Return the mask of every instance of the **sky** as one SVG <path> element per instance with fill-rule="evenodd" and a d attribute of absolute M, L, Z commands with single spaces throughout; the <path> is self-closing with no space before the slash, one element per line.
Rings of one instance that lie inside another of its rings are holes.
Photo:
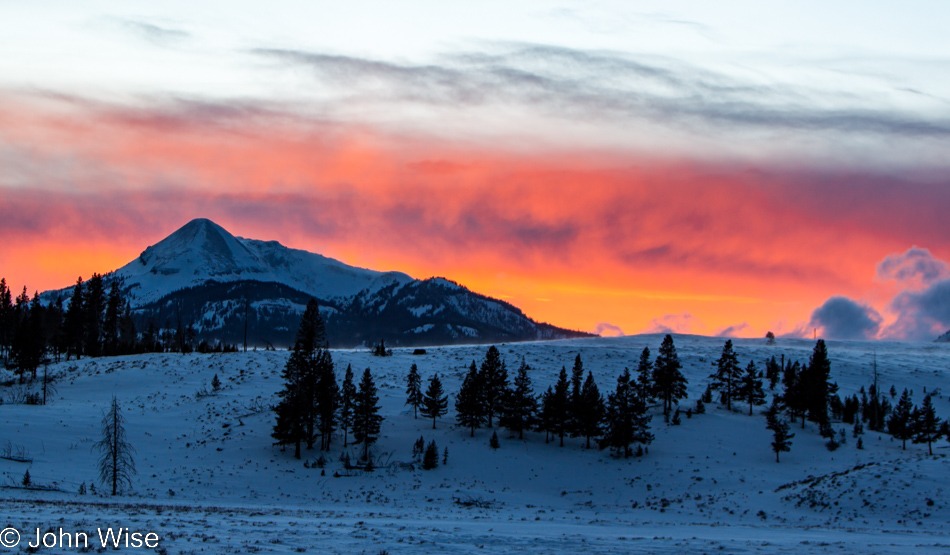
<path fill-rule="evenodd" d="M 943 1 L 652 2 L 289 2 L 0 2 L 0 273 L 16 291 L 65 287 L 79 277 L 117 269 L 194 217 L 208 217 L 238 236 L 276 241 L 367 268 L 403 271 L 415 277 L 446 276 L 484 294 L 508 300 L 538 321 L 610 335 L 665 331 L 743 337 L 778 335 L 856 339 L 930 340 L 950 328 L 950 127 L 950 4 Z"/>

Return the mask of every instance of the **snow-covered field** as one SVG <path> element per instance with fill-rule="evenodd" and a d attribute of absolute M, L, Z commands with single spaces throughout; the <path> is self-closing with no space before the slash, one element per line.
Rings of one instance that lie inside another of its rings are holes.
<path fill-rule="evenodd" d="M 33 463 L 0 460 L 3 484 L 18 486 L 27 467 L 34 482 L 60 491 L 0 489 L 0 528 L 15 527 L 24 534 L 20 550 L 37 529 L 87 533 L 96 547 L 96 528 L 112 526 L 157 533 L 166 552 L 457 553 L 684 553 L 688 552 L 881 553 L 942 553 L 950 550 L 949 447 L 942 439 L 930 457 L 925 446 L 908 444 L 906 452 L 888 436 L 866 431 L 863 450 L 857 450 L 848 424 L 848 443 L 828 452 L 814 424 L 796 427 L 792 448 L 777 465 L 760 406 L 753 417 L 741 402 L 731 413 L 715 404 L 677 426 L 666 425 L 658 412 L 652 423 L 656 439 L 644 458 L 615 459 L 606 451 L 584 449 L 583 439 L 568 439 L 563 449 L 532 432 L 519 441 L 500 431 L 501 449 L 489 449 L 490 430 L 478 430 L 474 438 L 454 425 L 454 407 L 437 428 L 404 405 L 405 375 L 415 362 L 425 380 L 438 371 L 449 393 L 454 395 L 471 360 L 481 361 L 487 347 L 432 347 L 421 357 L 397 349 L 393 357 L 375 358 L 367 352 L 333 351 L 339 376 L 350 363 L 356 372 L 372 367 L 386 420 L 376 450 L 380 469 L 339 478 L 342 438 L 336 441 L 324 474 L 271 444 L 272 413 L 259 408 L 274 403 L 287 351 L 204 355 L 159 354 L 73 361 L 49 367 L 61 379 L 48 406 L 0 405 L 0 444 L 27 451 Z M 846 396 L 871 383 L 875 353 L 882 390 L 911 388 L 918 404 L 925 390 L 949 390 L 950 344 L 831 342 L 832 376 Z M 531 366 L 535 392 L 545 389 L 578 352 L 606 396 L 624 366 L 633 368 L 644 345 L 655 354 L 662 336 L 649 335 L 500 345 L 512 375 L 523 355 Z M 77 493 L 81 483 L 95 484 L 100 420 L 114 393 L 119 398 L 138 469 L 131 491 L 116 497 Z M 676 343 L 689 383 L 689 398 L 681 407 L 693 407 L 721 350 L 723 339 L 676 335 Z M 734 341 L 743 368 L 752 357 L 760 367 L 771 354 L 807 362 L 814 342 L 781 338 L 775 346 L 743 339 Z M 398 465 L 412 461 L 412 444 L 420 435 L 449 450 L 448 465 L 429 471 Z M 198 396 L 217 373 L 224 387 L 216 396 Z M 934 402 L 940 417 L 950 416 L 948 399 L 938 392 Z M 456 499 L 484 501 L 484 507 L 463 507 Z M 305 460 L 316 461 L 319 451 L 304 451 Z"/>

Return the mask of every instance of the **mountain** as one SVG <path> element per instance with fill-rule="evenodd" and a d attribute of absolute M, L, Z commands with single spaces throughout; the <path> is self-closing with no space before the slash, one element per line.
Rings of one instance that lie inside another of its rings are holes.
<path fill-rule="evenodd" d="M 399 272 L 382 272 L 354 267 L 321 255 L 286 247 L 275 241 L 262 241 L 236 237 L 209 219 L 195 219 L 156 244 L 145 249 L 137 259 L 107 275 L 107 279 L 121 279 L 140 331 L 151 328 L 158 332 L 190 327 L 197 341 L 243 343 L 245 328 L 250 345 L 290 345 L 308 299 L 317 298 L 327 325 L 328 337 L 332 346 L 347 347 L 374 344 L 383 338 L 388 344 L 399 346 L 497 342 L 580 337 L 591 335 L 536 322 L 511 304 L 476 293 L 443 277 L 418 280 Z M 69 288 L 44 294 L 45 298 L 69 297 Z"/>
<path fill-rule="evenodd" d="M 935 341 L 935 342 L 946 343 L 950 343 L 950 330 L 948 330 L 948 331 L 939 336 Z"/>
<path fill-rule="evenodd" d="M 149 247 L 135 260 L 115 271 L 114 275 L 123 279 L 135 306 L 148 304 L 178 290 L 201 285 L 210 281 L 223 282 L 253 281 L 279 283 L 322 299 L 345 298 L 366 290 L 373 291 L 391 283 L 409 283 L 413 278 L 399 272 L 380 272 L 349 266 L 336 260 L 302 250 L 288 248 L 275 241 L 261 241 L 236 237 L 209 219 L 194 219 L 155 245 Z"/>

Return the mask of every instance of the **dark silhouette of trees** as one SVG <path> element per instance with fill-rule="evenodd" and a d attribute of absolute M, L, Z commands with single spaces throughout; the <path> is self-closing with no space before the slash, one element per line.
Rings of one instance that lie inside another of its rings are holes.
<path fill-rule="evenodd" d="M 455 404 L 456 412 L 456 420 L 458 424 L 471 430 L 470 436 L 474 438 L 474 431 L 485 423 L 485 412 L 482 397 L 481 376 L 473 360 L 465 378 L 457 395 Z"/>
<path fill-rule="evenodd" d="M 749 404 L 749 415 L 751 416 L 753 412 L 753 407 L 765 404 L 765 394 L 763 390 L 762 376 L 758 372 L 754 361 L 750 361 L 739 381 L 736 393 L 737 398 L 744 400 Z"/>
<path fill-rule="evenodd" d="M 649 424 L 650 418 L 647 414 L 645 403 L 637 392 L 637 388 L 631 382 L 630 370 L 625 368 L 623 373 L 618 377 L 615 391 L 608 395 L 606 406 L 606 416 L 603 436 L 600 442 L 600 449 L 611 448 L 617 453 L 626 458 L 633 454 L 629 446 L 634 443 L 649 444 L 653 439 L 653 434 L 649 432 Z"/>
<path fill-rule="evenodd" d="M 687 394 L 686 390 L 687 380 L 680 371 L 682 367 L 677 355 L 672 336 L 668 333 L 664 338 L 654 364 L 653 379 L 656 396 L 664 402 L 664 415 L 668 415 L 674 403 L 678 404 L 679 400 L 686 398 Z"/>
<path fill-rule="evenodd" d="M 523 431 L 532 428 L 535 424 L 535 413 L 537 409 L 537 403 L 528 373 L 530 368 L 523 358 L 510 390 L 507 390 L 503 405 L 504 410 L 499 419 L 499 424 L 511 431 L 517 433 L 519 439 L 523 439 Z"/>
<path fill-rule="evenodd" d="M 499 413 L 505 392 L 508 386 L 507 370 L 498 350 L 495 346 L 491 346 L 486 353 L 485 359 L 482 363 L 480 370 L 481 397 L 485 411 L 488 427 L 493 428 L 493 418 Z"/>
<path fill-rule="evenodd" d="M 422 406 L 423 400 L 423 396 L 421 386 L 421 378 L 417 366 L 414 362 L 407 377 L 406 404 L 412 406 L 414 410 L 414 418 L 417 418 L 418 409 Z"/>
<path fill-rule="evenodd" d="M 444 392 L 442 384 L 437 373 L 431 378 L 427 389 L 423 397 L 422 407 L 420 411 L 424 417 L 432 418 L 433 429 L 436 429 L 436 420 L 447 413 L 448 399 Z"/>
<path fill-rule="evenodd" d="M 353 435 L 356 442 L 363 444 L 363 451 L 362 460 L 369 461 L 369 448 L 378 438 L 383 417 L 378 414 L 379 410 L 377 390 L 369 368 L 364 370 L 354 404 L 354 412 Z"/>
<path fill-rule="evenodd" d="M 709 377 L 712 379 L 710 387 L 714 390 L 718 390 L 720 394 L 720 403 L 725 404 L 728 410 L 731 410 L 731 402 L 736 396 L 736 391 L 738 388 L 741 375 L 741 370 L 739 365 L 737 356 L 733 349 L 733 344 L 731 340 L 727 340 L 723 347 L 720 358 L 716 361 L 717 371 Z"/>
<path fill-rule="evenodd" d="M 914 437 L 913 415 L 914 408 L 909 391 L 905 388 L 893 412 L 887 421 L 887 428 L 889 433 L 897 439 L 902 441 L 902 449 L 906 450 L 906 441 Z"/>
<path fill-rule="evenodd" d="M 791 440 L 795 435 L 789 432 L 790 428 L 788 421 L 784 418 L 784 411 L 778 399 L 774 399 L 766 415 L 767 425 L 767 429 L 773 432 L 772 449 L 776 456 L 776 463 L 780 462 L 780 453 L 790 451 L 791 447 Z"/>

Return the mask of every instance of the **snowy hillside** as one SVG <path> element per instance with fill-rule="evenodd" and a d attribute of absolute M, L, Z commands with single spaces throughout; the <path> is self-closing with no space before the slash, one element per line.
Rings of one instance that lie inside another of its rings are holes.
<path fill-rule="evenodd" d="M 287 351 L 199 355 L 158 354 L 64 362 L 49 367 L 59 377 L 53 401 L 47 407 L 10 404 L 18 386 L 0 388 L 0 442 L 32 458 L 31 464 L 0 459 L 0 472 L 6 485 L 17 485 L 28 468 L 34 483 L 62 491 L 2 490 L 3 526 L 93 530 L 104 523 L 159 533 L 168 552 L 367 553 L 665 553 L 944 553 L 950 546 L 950 511 L 945 482 L 950 473 L 947 443 L 941 440 L 930 457 L 925 446 L 908 444 L 906 451 L 887 435 L 866 431 L 860 451 L 848 430 L 847 443 L 831 453 L 813 423 L 793 426 L 792 448 L 777 465 L 760 406 L 752 417 L 743 403 L 730 412 L 714 403 L 676 426 L 665 424 L 656 407 L 651 425 L 656 438 L 643 458 L 615 459 L 606 451 L 584 449 L 582 439 L 570 439 L 562 449 L 535 432 L 518 441 L 499 428 L 500 449 L 489 449 L 490 430 L 478 430 L 474 438 L 454 424 L 454 401 L 436 429 L 405 406 L 405 377 L 411 364 L 417 364 L 424 380 L 437 371 L 451 396 L 457 391 L 468 365 L 485 357 L 484 345 L 430 348 L 424 357 L 398 348 L 393 357 L 373 357 L 365 351 L 335 350 L 333 355 L 339 377 L 349 363 L 357 371 L 370 366 L 377 383 L 384 421 L 376 453 L 380 468 L 373 472 L 343 471 L 341 438 L 336 439 L 323 473 L 313 465 L 321 453 L 305 450 L 306 465 L 272 444 L 273 414 L 265 408 L 275 402 Z M 944 344 L 830 342 L 833 378 L 846 396 L 871 383 L 875 356 L 882 390 L 910 388 L 917 403 L 931 391 L 940 417 L 950 416 L 950 404 L 942 391 L 950 391 L 950 347 Z M 510 369 L 526 358 L 536 393 L 546 389 L 578 353 L 606 395 L 624 367 L 633 367 L 643 346 L 655 352 L 663 337 L 650 335 L 500 345 Z M 76 493 L 81 483 L 95 483 L 97 455 L 90 448 L 98 440 L 101 415 L 114 393 L 122 404 L 138 470 L 131 491 L 119 497 Z M 722 347 L 723 339 L 676 335 L 675 342 L 690 386 L 682 408 L 695 406 Z M 804 340 L 782 340 L 770 347 L 763 340 L 734 340 L 741 365 L 774 356 L 807 361 L 814 343 Z M 429 472 L 410 465 L 412 442 L 421 436 L 449 449 L 449 463 Z M 224 385 L 217 395 L 200 396 L 216 374 Z"/>

